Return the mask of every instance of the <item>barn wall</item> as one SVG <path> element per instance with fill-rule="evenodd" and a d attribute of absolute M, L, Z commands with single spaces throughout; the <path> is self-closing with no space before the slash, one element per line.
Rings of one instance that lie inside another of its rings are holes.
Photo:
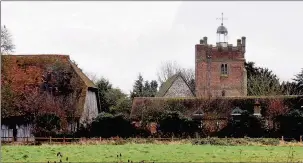
<path fill-rule="evenodd" d="M 28 124 L 29 125 L 22 125 L 18 126 L 18 125 L 16 126 L 17 130 L 17 141 L 24 141 L 28 140 L 25 138 L 30 138 L 30 139 L 34 138 L 34 135 L 32 133 L 32 125 Z"/>
<path fill-rule="evenodd" d="M 16 129 L 17 133 L 16 138 L 17 136 L 17 141 L 29 141 L 34 140 L 34 135 L 32 133 L 32 125 L 28 124 L 29 125 L 16 125 Z M 10 128 L 6 125 L 1 125 L 1 141 L 12 141 L 13 133 L 13 129 Z M 10 138 L 5 138 L 8 137 Z"/>
<path fill-rule="evenodd" d="M 13 137 L 13 129 L 11 129 L 6 125 L 1 125 L 1 141 L 10 141 L 13 139 L 9 138 L 4 138 L 7 137 Z"/>
<path fill-rule="evenodd" d="M 97 98 L 96 92 L 95 92 L 88 90 L 87 89 L 86 96 L 84 105 L 84 109 L 82 115 L 80 119 L 80 124 L 86 125 L 85 124 L 91 123 L 93 118 L 97 117 L 98 113 L 98 109 Z"/>

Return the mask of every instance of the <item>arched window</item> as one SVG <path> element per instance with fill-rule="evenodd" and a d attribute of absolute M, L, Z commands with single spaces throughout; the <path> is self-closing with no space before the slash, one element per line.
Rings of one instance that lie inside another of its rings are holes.
<path fill-rule="evenodd" d="M 228 70 L 227 69 L 227 64 L 221 64 L 221 74 L 223 75 L 227 75 Z"/>

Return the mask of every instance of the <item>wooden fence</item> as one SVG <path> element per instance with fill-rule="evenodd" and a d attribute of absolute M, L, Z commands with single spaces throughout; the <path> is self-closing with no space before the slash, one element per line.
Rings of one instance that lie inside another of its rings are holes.
<path fill-rule="evenodd" d="M 98 141 L 96 142 L 109 141 L 128 140 L 136 140 L 155 141 L 172 141 L 185 140 L 181 138 L 173 138 L 175 137 L 167 138 L 129 138 L 125 139 L 117 137 L 107 138 L 98 137 L 92 138 L 68 138 L 62 137 L 64 138 L 43 137 L 18 137 L 17 140 L 19 141 L 14 141 L 13 137 L 1 137 L 1 143 L 9 144 L 10 143 L 23 143 L 27 144 L 37 142 L 52 144 L 68 144 L 85 141 Z M 281 141 L 289 141 L 296 140 L 293 138 L 286 138 L 282 136 L 281 139 Z M 299 137 L 299 142 L 302 143 L 302 136 Z M 194 139 L 196 138 L 189 138 L 186 140 Z"/>

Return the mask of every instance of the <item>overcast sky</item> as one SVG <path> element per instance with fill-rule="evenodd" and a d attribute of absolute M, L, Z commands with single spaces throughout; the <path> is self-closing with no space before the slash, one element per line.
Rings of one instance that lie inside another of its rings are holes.
<path fill-rule="evenodd" d="M 175 61 L 186 68 L 194 68 L 195 46 L 203 36 L 207 36 L 210 43 L 214 45 L 216 41 L 216 30 L 220 23 L 216 18 L 221 16 L 221 11 L 227 19 L 224 23 L 229 33 L 229 42 L 235 45 L 238 38 L 246 35 L 247 41 L 246 60 L 255 62 L 257 66 L 267 67 L 277 74 L 281 80 L 289 80 L 303 68 L 303 2 L 184 2 L 180 1 L 154 2 L 149 1 L 141 2 L 98 2 L 94 1 L 86 2 L 1 2 L 1 25 L 5 25 L 13 35 L 13 40 L 16 46 L 15 54 L 67 54 L 86 72 L 108 78 L 113 85 L 122 89 L 127 94 L 132 88 L 133 83 L 140 72 L 146 80 L 157 79 L 156 73 L 162 62 L 169 61 Z"/>

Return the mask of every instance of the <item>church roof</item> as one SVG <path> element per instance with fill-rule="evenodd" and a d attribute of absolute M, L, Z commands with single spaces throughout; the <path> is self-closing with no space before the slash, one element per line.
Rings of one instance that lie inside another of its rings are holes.
<path fill-rule="evenodd" d="M 169 78 L 163 83 L 159 89 L 158 94 L 157 92 L 156 97 L 161 97 L 165 96 L 166 93 L 177 79 L 180 77 L 181 77 L 181 79 L 185 82 L 188 87 L 189 87 L 186 81 L 182 75 L 181 73 L 178 73 L 174 75 Z"/>

